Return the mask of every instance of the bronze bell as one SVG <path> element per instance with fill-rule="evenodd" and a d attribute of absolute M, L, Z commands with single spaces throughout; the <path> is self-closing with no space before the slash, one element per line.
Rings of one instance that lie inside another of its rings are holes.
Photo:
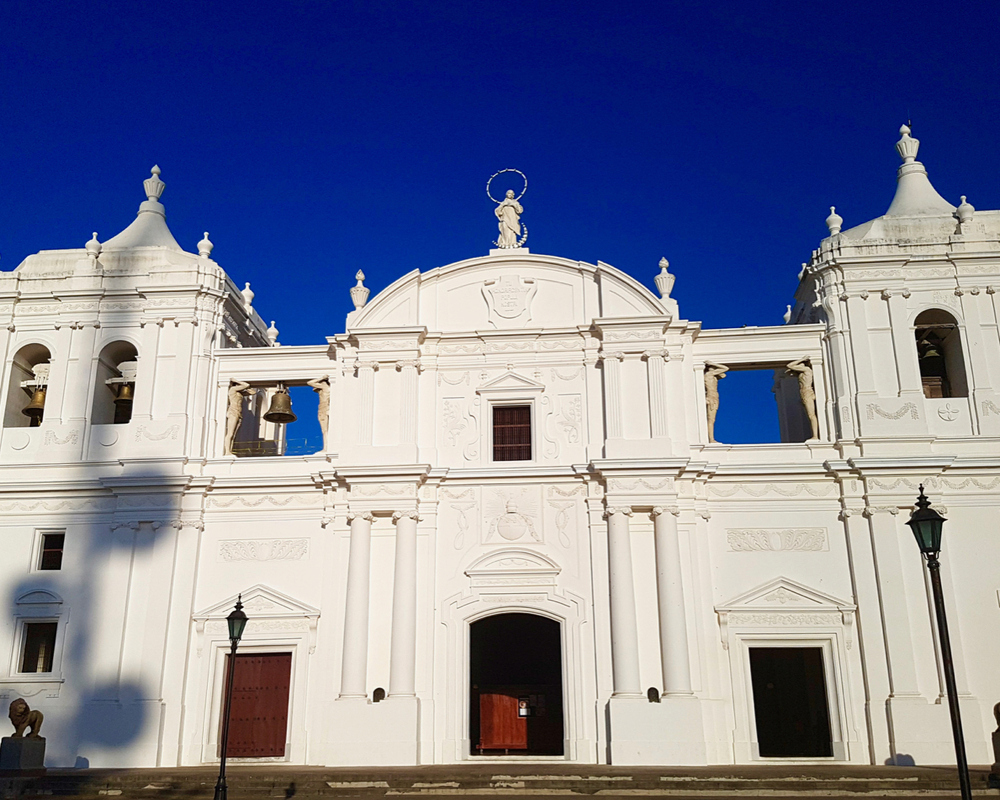
<path fill-rule="evenodd" d="M 37 427 L 41 422 L 43 417 L 46 392 L 46 387 L 42 386 L 37 386 L 34 390 L 30 401 L 28 405 L 22 409 L 22 413 L 31 419 L 30 427 Z"/>
<path fill-rule="evenodd" d="M 114 401 L 116 405 L 131 404 L 134 399 L 134 385 L 130 383 L 121 383 L 117 391 L 116 396 Z"/>
<path fill-rule="evenodd" d="M 292 412 L 292 406 L 291 399 L 286 388 L 282 386 L 278 390 L 272 397 L 269 409 L 263 416 L 266 421 L 279 424 L 295 422 L 297 419 L 296 415 Z"/>
<path fill-rule="evenodd" d="M 114 418 L 113 420 L 114 424 L 128 424 L 131 420 L 134 397 L 134 384 L 130 383 L 123 383 L 118 385 L 114 402 L 115 406 Z"/>

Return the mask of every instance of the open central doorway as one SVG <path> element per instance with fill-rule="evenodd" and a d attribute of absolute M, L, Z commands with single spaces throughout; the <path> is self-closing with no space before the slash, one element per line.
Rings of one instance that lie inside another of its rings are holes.
<path fill-rule="evenodd" d="M 749 651 L 757 738 L 760 757 L 828 757 L 833 756 L 828 701 L 822 647 L 751 647 Z"/>
<path fill-rule="evenodd" d="M 475 755 L 563 755 L 563 712 L 561 623 L 535 614 L 510 613 L 487 617 L 472 624 L 470 631 L 470 731 L 471 753 Z"/>

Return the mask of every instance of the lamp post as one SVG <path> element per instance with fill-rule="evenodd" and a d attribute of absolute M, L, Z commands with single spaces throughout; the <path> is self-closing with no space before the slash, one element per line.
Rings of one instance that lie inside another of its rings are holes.
<path fill-rule="evenodd" d="M 925 559 L 931 582 L 951 720 L 962 799 L 971 800 L 972 796 L 954 670 L 940 575 L 940 553 L 944 519 L 939 513 L 932 509 L 921 484 L 916 506 L 907 523 L 911 528 L 920 550 Z"/>
<path fill-rule="evenodd" d="M 214 800 L 227 800 L 227 786 L 225 774 L 230 722 L 230 715 L 236 653 L 238 645 L 248 620 L 247 615 L 242 611 L 243 607 L 240 594 L 234 609 L 227 617 L 227 622 L 231 647 L 229 659 L 223 714 L 223 723 L 221 743 L 221 756 L 219 776 L 215 789 Z"/>

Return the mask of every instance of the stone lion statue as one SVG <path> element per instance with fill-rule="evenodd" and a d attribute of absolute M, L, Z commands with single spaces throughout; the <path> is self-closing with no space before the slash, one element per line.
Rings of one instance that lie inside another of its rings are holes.
<path fill-rule="evenodd" d="M 42 712 L 35 710 L 31 710 L 24 699 L 18 698 L 11 702 L 9 709 L 9 718 L 15 729 L 14 733 L 12 738 L 23 738 L 25 729 L 30 729 L 27 738 L 40 738 L 39 731 L 44 718 Z"/>

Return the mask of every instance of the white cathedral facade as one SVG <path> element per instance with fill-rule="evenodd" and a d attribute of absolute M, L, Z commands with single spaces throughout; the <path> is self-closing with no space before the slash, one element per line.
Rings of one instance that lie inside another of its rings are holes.
<path fill-rule="evenodd" d="M 237 651 L 230 757 L 318 765 L 409 765 L 514 758 L 639 765 L 747 764 L 764 762 L 955 763 L 940 654 L 922 561 L 906 523 L 920 484 L 947 518 L 942 569 L 969 759 L 987 764 L 993 705 L 1000 697 L 1000 525 L 1000 305 L 1000 212 L 950 204 L 933 189 L 905 128 L 895 197 L 885 215 L 848 230 L 832 211 L 829 232 L 803 269 L 794 305 L 784 326 L 709 330 L 681 316 L 665 262 L 656 280 L 660 297 L 611 265 L 533 254 L 520 245 L 518 200 L 498 204 L 499 246 L 484 256 L 401 277 L 372 299 L 359 277 L 345 331 L 310 346 L 280 346 L 251 301 L 213 259 L 207 234 L 196 254 L 183 251 L 167 227 L 156 168 L 135 222 L 110 240 L 37 253 L 0 278 L 4 422 L 0 435 L 0 524 L 3 534 L 0 694 L 44 711 L 49 766 L 174 766 L 217 762 L 229 645 L 225 619 L 240 594 L 250 621 Z M 725 370 L 773 369 L 783 442 L 754 445 L 717 443 L 711 429 Z M 308 385 L 318 391 L 325 446 L 313 455 L 284 456 L 283 388 Z"/>

